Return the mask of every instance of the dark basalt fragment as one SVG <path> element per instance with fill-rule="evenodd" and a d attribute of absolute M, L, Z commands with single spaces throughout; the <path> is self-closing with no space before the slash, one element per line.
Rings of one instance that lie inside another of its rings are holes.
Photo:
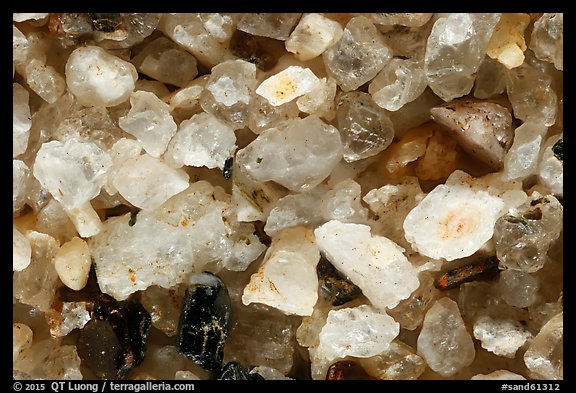
<path fill-rule="evenodd" d="M 84 327 L 81 331 L 77 344 L 77 351 L 79 356 L 85 365 L 100 379 L 118 379 L 118 360 L 122 358 L 123 351 L 122 346 L 114 329 L 108 320 L 103 320 L 92 319 Z"/>
<path fill-rule="evenodd" d="M 328 370 L 326 376 L 326 380 L 371 380 L 375 379 L 366 373 L 366 372 L 358 362 L 350 361 L 344 360 L 346 361 L 339 361 L 331 365 Z"/>
<path fill-rule="evenodd" d="M 322 256 L 317 266 L 317 272 L 320 282 L 320 287 L 325 299 L 332 302 L 332 306 L 340 306 L 360 296 L 362 292 L 359 287 L 354 284 L 341 275 L 333 265 L 323 256 Z"/>
<path fill-rule="evenodd" d="M 554 155 L 558 160 L 563 161 L 563 138 L 561 138 L 553 145 L 552 150 L 554 154 Z"/>
<path fill-rule="evenodd" d="M 434 281 L 434 286 L 441 290 L 446 290 L 458 287 L 460 285 L 466 282 L 489 279 L 496 275 L 499 271 L 498 267 L 499 263 L 497 257 L 493 256 L 486 259 L 482 259 L 447 271 Z"/>
<path fill-rule="evenodd" d="M 255 372 L 248 372 L 246 368 L 241 364 L 237 362 L 229 362 L 223 367 L 222 371 L 216 380 L 264 380 L 264 378 L 259 374 Z"/>
<path fill-rule="evenodd" d="M 186 289 L 184 302 L 179 322 L 176 347 L 178 352 L 189 358 L 208 371 L 218 372 L 222 369 L 224 346 L 230 330 L 231 320 L 231 301 L 227 290 L 223 282 L 216 276 L 210 273 L 196 274 L 192 279 L 193 287 Z"/>
<path fill-rule="evenodd" d="M 130 371 L 142 363 L 146 350 L 146 341 L 151 325 L 151 319 L 150 315 L 139 302 L 133 299 L 119 302 L 104 294 L 97 294 L 92 299 L 93 305 L 91 314 L 92 318 L 81 331 L 77 343 L 77 348 L 79 356 L 97 377 L 103 379 L 121 379 Z"/>

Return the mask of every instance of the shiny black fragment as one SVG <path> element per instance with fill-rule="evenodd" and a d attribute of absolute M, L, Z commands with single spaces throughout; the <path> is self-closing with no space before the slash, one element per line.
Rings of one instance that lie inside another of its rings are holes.
<path fill-rule="evenodd" d="M 226 159 L 223 169 L 222 174 L 225 179 L 228 180 L 230 179 L 232 175 L 233 161 L 233 157 L 230 157 Z"/>
<path fill-rule="evenodd" d="M 128 223 L 130 227 L 134 226 L 136 222 L 137 218 L 137 213 L 138 215 L 139 210 L 134 210 L 129 214 L 131 214 L 130 218 L 129 223 Z"/>
<path fill-rule="evenodd" d="M 133 299 L 119 302 L 105 294 L 98 294 L 92 298 L 92 306 L 91 319 L 80 332 L 77 344 L 78 353 L 82 361 L 100 379 L 122 379 L 134 368 L 142 363 L 146 350 L 146 341 L 151 325 L 151 319 L 150 315 L 139 302 Z"/>
<path fill-rule="evenodd" d="M 242 364 L 233 361 L 228 363 L 223 367 L 222 371 L 216 380 L 264 380 L 264 378 L 259 374 L 255 372 L 248 372 L 246 368 Z"/>
<path fill-rule="evenodd" d="M 189 358 L 208 371 L 218 372 L 222 369 L 224 346 L 231 327 L 231 301 L 227 290 L 223 282 L 216 276 L 210 273 L 197 274 L 196 284 L 190 288 L 186 289 L 184 301 L 179 322 L 176 347 L 178 352 Z"/>
<path fill-rule="evenodd" d="M 553 145 L 552 150 L 554 154 L 554 155 L 558 160 L 563 161 L 563 138 L 561 138 Z"/>
<path fill-rule="evenodd" d="M 341 275 L 333 265 L 323 256 L 322 256 L 317 266 L 317 272 L 320 284 L 321 292 L 326 300 L 331 301 L 333 306 L 339 306 L 348 302 L 360 296 L 362 292 L 359 287 L 354 284 Z"/>

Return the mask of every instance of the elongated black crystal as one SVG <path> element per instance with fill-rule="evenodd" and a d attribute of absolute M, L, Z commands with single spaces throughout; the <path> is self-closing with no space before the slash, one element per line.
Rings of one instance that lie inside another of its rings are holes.
<path fill-rule="evenodd" d="M 248 372 L 246 368 L 241 364 L 237 362 L 228 362 L 223 368 L 218 380 L 264 380 L 264 378 L 259 374 L 255 372 Z"/>
<path fill-rule="evenodd" d="M 179 322 L 177 340 L 177 348 L 178 352 L 191 359 L 206 370 L 218 372 L 222 369 L 224 346 L 230 329 L 231 313 L 231 301 L 227 290 L 223 282 L 215 275 L 208 273 L 204 273 L 193 276 L 194 286 L 186 290 L 184 302 Z"/>
<path fill-rule="evenodd" d="M 561 138 L 553 145 L 552 150 L 555 156 L 558 160 L 563 161 L 563 139 Z"/>

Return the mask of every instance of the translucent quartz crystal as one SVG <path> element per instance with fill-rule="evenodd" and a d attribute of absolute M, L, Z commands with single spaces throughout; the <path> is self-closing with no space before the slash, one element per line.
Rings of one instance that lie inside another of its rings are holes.
<path fill-rule="evenodd" d="M 105 174 L 112 164 L 112 160 L 108 154 L 93 143 L 89 142 L 83 142 L 75 138 L 72 138 L 63 143 L 58 141 L 45 142 L 37 153 L 33 171 L 34 177 L 38 179 L 42 186 L 59 202 L 63 205 L 79 232 L 83 236 L 92 236 L 96 230 L 90 223 L 84 224 L 78 221 L 78 214 L 90 214 L 90 210 L 96 214 L 89 205 L 89 201 L 97 196 L 105 179 Z"/>
<path fill-rule="evenodd" d="M 219 64 L 212 68 L 210 76 L 202 93 L 200 99 L 200 104 L 205 111 L 212 114 L 221 120 L 228 122 L 235 129 L 243 128 L 247 125 L 250 100 L 257 83 L 256 76 L 256 66 L 249 62 L 242 60 L 230 60 Z"/>
<path fill-rule="evenodd" d="M 416 354 L 413 348 L 399 340 L 393 340 L 388 348 L 380 354 L 367 358 L 360 358 L 358 361 L 364 370 L 372 376 L 380 380 L 416 380 L 426 369 L 426 364 L 422 358 Z"/>
<path fill-rule="evenodd" d="M 16 370 L 28 375 L 28 379 L 48 379 L 46 373 L 51 371 L 50 365 L 55 363 L 55 359 L 54 355 L 58 356 L 60 351 L 56 349 L 61 347 L 61 339 L 46 338 L 48 339 L 35 339 L 30 348 L 22 353 L 21 355 L 13 365 L 13 370 Z M 80 380 L 83 376 L 79 376 Z"/>
<path fill-rule="evenodd" d="M 423 93 L 427 86 L 427 82 L 423 68 L 423 64 L 419 62 L 397 58 L 394 58 L 384 66 L 384 67 L 372 81 L 369 86 L 368 92 L 370 93 L 374 101 L 381 107 L 390 111 L 396 111 L 409 102 L 413 101 Z"/>
<path fill-rule="evenodd" d="M 247 13 L 241 15 L 237 25 L 237 29 L 253 35 L 267 37 L 283 41 L 287 39 L 295 26 L 298 22 L 302 14 L 300 13 Z"/>
<path fill-rule="evenodd" d="M 320 208 L 322 198 L 330 189 L 323 185 L 319 185 L 308 192 L 287 195 L 279 199 L 268 215 L 264 229 L 268 235 L 273 236 L 283 229 L 286 228 L 300 225 L 305 226 L 314 226 L 321 223 L 322 217 L 318 215 Z"/>
<path fill-rule="evenodd" d="M 327 192 L 321 197 L 320 211 L 322 216 L 327 220 L 338 220 L 342 222 L 365 222 L 368 215 L 368 210 L 361 205 L 361 187 L 358 183 L 351 179 L 346 179 L 334 185 L 333 189 Z"/>
<path fill-rule="evenodd" d="M 455 170 L 457 166 L 458 152 L 457 148 L 458 144 L 457 140 L 448 133 L 441 129 L 435 129 L 432 135 L 428 140 L 424 154 L 416 163 L 415 169 L 415 173 L 418 178 L 422 180 L 436 180 L 446 178 Z"/>
<path fill-rule="evenodd" d="M 12 180 L 13 184 L 13 213 L 18 213 L 24 206 L 26 202 L 26 198 L 27 192 L 30 187 L 30 173 L 29 169 L 26 164 L 22 161 L 18 160 L 13 160 L 13 176 Z"/>
<path fill-rule="evenodd" d="M 163 14 L 158 25 L 158 29 L 168 37 L 194 55 L 198 62 L 208 67 L 212 67 L 218 64 L 226 54 L 225 49 L 219 41 L 205 29 L 204 24 L 198 14 L 180 13 L 175 14 Z"/>
<path fill-rule="evenodd" d="M 203 23 L 204 27 L 209 34 L 214 37 L 220 42 L 224 43 L 230 39 L 233 33 L 236 26 L 236 17 L 233 15 L 228 15 L 217 13 L 200 13 L 199 16 Z"/>
<path fill-rule="evenodd" d="M 506 155 L 504 159 L 504 175 L 509 179 L 523 179 L 531 175 L 536 173 L 541 144 L 548 128 L 534 118 L 530 118 L 520 126 L 514 130 L 514 138 L 513 143 Z"/>
<path fill-rule="evenodd" d="M 541 154 L 537 172 L 539 182 L 549 189 L 554 195 L 562 197 L 563 195 L 563 161 L 559 159 L 554 153 L 553 148 L 558 141 L 563 138 L 563 132 L 562 134 L 549 137 L 541 148 Z"/>
<path fill-rule="evenodd" d="M 323 59 L 327 74 L 335 80 L 344 92 L 354 90 L 375 77 L 392 56 L 391 51 L 384 43 L 377 29 L 369 19 L 362 16 L 358 16 L 351 19 L 346 26 L 340 40 L 323 53 Z"/>
<path fill-rule="evenodd" d="M 469 379 L 473 380 L 523 380 L 527 379 L 521 375 L 511 372 L 507 370 L 497 370 L 488 374 L 476 374 Z"/>
<path fill-rule="evenodd" d="M 169 106 L 152 93 L 143 91 L 137 91 L 131 94 L 130 99 L 131 108 L 127 115 L 118 119 L 118 125 L 126 132 L 136 137 L 146 152 L 153 157 L 158 158 L 164 153 L 171 139 L 176 132 L 177 126 L 170 113 Z"/>
<path fill-rule="evenodd" d="M 337 22 L 317 13 L 304 14 L 288 38 L 285 42 L 285 47 L 288 52 L 294 53 L 294 57 L 301 61 L 306 61 L 314 58 L 320 55 L 327 49 L 333 45 L 341 38 L 343 31 L 341 25 Z"/>
<path fill-rule="evenodd" d="M 58 274 L 55 269 L 52 261 L 59 247 L 58 241 L 48 235 L 34 231 L 30 231 L 25 234 L 30 243 L 32 252 L 31 261 L 28 267 L 21 271 L 17 271 L 13 273 L 13 289 L 14 297 L 20 302 L 31 306 L 41 311 L 45 311 L 50 308 L 56 289 L 59 284 Z"/>
<path fill-rule="evenodd" d="M 495 320 L 499 320 L 528 321 L 529 314 L 527 310 L 514 307 L 509 305 L 502 299 L 498 283 L 494 281 L 475 281 L 462 284 L 458 295 L 458 303 L 463 319 L 472 326 L 481 316 L 488 316 Z"/>
<path fill-rule="evenodd" d="M 558 70 L 563 70 L 563 13 L 544 13 L 534 24 L 530 40 L 530 47 L 538 59 L 553 63 Z"/>
<path fill-rule="evenodd" d="M 175 379 L 175 374 L 179 371 L 187 371 L 191 369 L 201 371 L 200 367 L 195 367 L 195 363 L 178 353 L 174 345 L 167 345 L 150 343 L 146 345 L 147 347 L 143 362 L 134 372 L 142 373 L 143 379 L 152 379 L 154 378 L 166 380 L 170 380 Z"/>
<path fill-rule="evenodd" d="M 21 323 L 13 323 L 13 363 L 19 358 L 21 354 L 25 352 L 31 347 L 33 338 L 33 332 L 31 328 L 25 324 Z"/>
<path fill-rule="evenodd" d="M 14 66 L 23 62 L 26 60 L 30 47 L 30 45 L 27 38 L 17 27 L 13 25 L 13 60 Z"/>
<path fill-rule="evenodd" d="M 187 120 L 193 115 L 201 112 L 200 100 L 201 94 L 210 75 L 204 75 L 204 76 L 197 78 L 184 88 L 177 90 L 171 95 L 168 98 L 168 102 L 172 116 L 178 125 L 184 120 Z"/>
<path fill-rule="evenodd" d="M 278 200 L 287 194 L 287 190 L 283 187 L 274 182 L 260 182 L 256 181 L 249 175 L 247 170 L 235 160 L 233 167 L 233 172 L 232 203 L 236 218 L 240 222 L 265 221 L 272 208 L 274 208 Z"/>
<path fill-rule="evenodd" d="M 427 194 L 425 198 L 407 215 L 403 225 L 405 236 L 415 250 L 421 254 L 431 258 L 443 258 L 449 261 L 471 255 L 482 247 L 484 243 L 492 238 L 494 231 L 494 225 L 504 204 L 501 198 L 493 196 L 485 191 L 474 191 L 463 185 L 448 185 L 440 184 Z"/>
<path fill-rule="evenodd" d="M 177 44 L 165 37 L 160 37 L 151 42 L 142 49 L 131 61 L 136 67 L 138 71 L 160 82 L 180 87 L 184 87 L 196 77 L 198 73 L 196 58 L 188 52 L 182 49 Z"/>
<path fill-rule="evenodd" d="M 332 264 L 351 281 L 359 287 L 363 293 L 377 309 L 382 310 L 395 307 L 402 300 L 408 298 L 413 291 L 419 287 L 417 271 L 403 253 L 404 249 L 385 237 L 371 235 L 369 226 L 360 224 L 342 223 L 336 220 L 332 220 L 314 230 L 317 243 L 321 251 Z"/>
<path fill-rule="evenodd" d="M 56 380 L 79 380 L 84 379 L 80 369 L 81 365 L 81 360 L 76 349 L 76 345 L 62 345 L 54 350 L 42 365 L 42 368 L 46 375 L 47 379 Z"/>
<path fill-rule="evenodd" d="M 502 169 L 504 157 L 510 148 L 514 137 L 514 131 L 512 127 L 512 117 L 508 109 L 495 103 L 487 102 L 466 101 L 457 101 L 430 109 L 431 118 L 436 122 L 446 127 L 457 140 L 460 146 L 469 154 L 481 160 L 495 169 Z"/>
<path fill-rule="evenodd" d="M 475 350 L 472 338 L 467 331 L 456 302 L 446 297 L 436 301 L 426 314 L 417 342 L 417 353 L 424 358 L 430 368 L 444 377 L 451 376 L 472 363 L 475 357 Z"/>
<path fill-rule="evenodd" d="M 293 380 L 293 378 L 287 377 L 282 373 L 276 369 L 270 367 L 264 366 L 257 366 L 251 369 L 249 373 L 257 373 L 262 376 L 265 380 Z"/>
<path fill-rule="evenodd" d="M 369 305 L 361 305 L 356 307 L 331 310 L 328 314 L 327 320 L 319 335 L 319 343 L 316 354 L 329 360 L 334 360 L 348 356 L 367 358 L 381 353 L 388 349 L 392 341 L 399 333 L 399 324 L 391 317 L 383 312 L 379 312 Z"/>
<path fill-rule="evenodd" d="M 127 100 L 135 87 L 135 82 L 138 78 L 136 68 L 130 63 L 119 58 L 96 46 L 86 46 L 75 49 L 70 55 L 66 64 L 66 81 L 68 88 L 74 95 L 80 104 L 87 106 L 104 106 L 108 107 L 115 106 Z"/>
<path fill-rule="evenodd" d="M 379 168 L 380 171 L 393 178 L 400 178 L 407 173 L 407 165 L 411 162 L 416 161 L 426 153 L 428 142 L 429 139 L 440 126 L 432 122 L 426 122 L 425 124 L 408 130 L 404 134 L 399 141 L 392 143 L 386 150 L 383 156 L 382 164 Z"/>
<path fill-rule="evenodd" d="M 215 187 L 202 180 L 191 184 L 189 188 L 170 199 L 154 211 L 140 211 L 136 217 L 134 225 L 130 226 L 130 214 L 111 218 L 106 221 L 100 234 L 90 239 L 89 243 L 100 289 L 118 300 L 124 300 L 132 293 L 155 284 L 168 289 L 182 282 L 192 273 L 199 272 L 209 263 L 219 263 L 225 266 L 234 263 L 246 266 L 260 255 L 265 247 L 260 243 L 251 224 L 244 224 L 252 227 L 248 234 L 230 219 L 231 197 L 219 187 Z"/>
<path fill-rule="evenodd" d="M 184 297 L 185 286 L 179 286 L 167 289 L 154 285 L 148 287 L 141 295 L 141 301 L 144 308 L 150 313 L 152 325 L 156 328 L 160 330 L 169 337 L 175 336 L 177 332 L 182 305 Z"/>
<path fill-rule="evenodd" d="M 235 324 L 226 342 L 224 352 L 224 363 L 235 361 L 248 365 L 257 365 L 271 367 L 286 375 L 291 371 L 295 362 L 296 349 L 295 344 L 295 334 L 290 317 L 283 314 L 277 310 L 256 304 L 252 304 L 248 307 L 243 307 L 234 314 Z"/>
<path fill-rule="evenodd" d="M 473 334 L 476 339 L 480 340 L 482 347 L 498 356 L 510 358 L 514 358 L 518 349 L 524 345 L 526 341 L 532 338 L 532 334 L 519 322 L 511 319 L 494 319 L 489 316 L 485 315 L 477 318 L 474 323 L 473 328 Z"/>
<path fill-rule="evenodd" d="M 424 25 L 429 21 L 433 14 L 431 13 L 372 13 L 368 15 L 372 18 L 372 20 L 375 24 L 386 25 L 398 25 L 410 27 L 419 27 Z"/>
<path fill-rule="evenodd" d="M 140 79 L 135 82 L 135 91 L 146 91 L 154 94 L 158 97 L 165 97 L 170 95 L 170 92 L 164 83 L 154 80 L 150 80 Z"/>
<path fill-rule="evenodd" d="M 29 94 L 27 90 L 18 83 L 13 83 L 13 157 L 16 157 L 25 152 L 27 147 L 30 133 L 30 129 L 32 124 L 29 103 Z"/>
<path fill-rule="evenodd" d="M 174 169 L 162 161 L 146 154 L 127 159 L 116 174 L 113 180 L 113 185 L 124 198 L 132 204 L 143 209 L 153 210 L 175 195 L 189 187 L 189 177 L 186 172 L 180 169 Z"/>
<path fill-rule="evenodd" d="M 46 18 L 49 14 L 47 13 L 13 13 L 13 21 L 18 22 L 22 22 L 30 20 L 38 20 Z"/>
<path fill-rule="evenodd" d="M 56 129 L 52 131 L 52 138 L 64 142 L 71 138 L 75 138 L 87 142 L 92 142 L 105 151 L 109 150 L 117 140 L 124 136 L 123 132 L 118 126 L 116 120 L 112 118 L 111 113 L 106 107 L 89 107 L 75 110 L 71 113 L 59 123 Z"/>
<path fill-rule="evenodd" d="M 399 25 L 385 25 L 375 24 L 381 34 L 383 41 L 391 50 L 394 57 L 399 58 L 404 58 L 420 62 L 424 60 L 426 49 L 428 36 L 429 36 L 435 21 L 431 19 L 422 26 L 416 27 L 410 27 Z"/>
<path fill-rule="evenodd" d="M 530 21 L 530 15 L 519 13 L 503 13 L 498 23 L 495 27 L 490 41 L 486 50 L 486 54 L 490 57 L 497 60 L 509 69 L 520 66 L 524 61 L 524 52 L 527 48 L 524 36 L 524 32 Z"/>
<path fill-rule="evenodd" d="M 60 279 L 66 286 L 74 290 L 81 290 L 87 283 L 91 265 L 91 261 L 90 250 L 87 243 L 81 238 L 75 237 L 68 242 L 63 244 L 55 255 L 53 263 Z"/>
<path fill-rule="evenodd" d="M 289 102 L 296 98 L 312 91 L 316 86 L 319 80 L 313 72 L 309 68 L 305 68 L 298 66 L 290 66 L 282 71 L 269 77 L 260 84 L 256 90 L 257 94 L 267 99 L 272 106 L 279 106 Z"/>
<path fill-rule="evenodd" d="M 318 296 L 318 280 L 316 272 L 316 266 L 320 258 L 318 247 L 315 243 L 312 230 L 301 227 L 284 229 L 273 238 L 272 244 L 265 254 L 263 263 L 257 272 L 252 275 L 250 281 L 245 287 L 242 297 L 242 304 L 247 305 L 254 303 L 262 303 L 278 309 L 287 315 L 311 315 Z"/>
<path fill-rule="evenodd" d="M 534 305 L 528 308 L 529 315 L 528 326 L 531 331 L 539 332 L 545 324 L 549 321 L 555 316 L 563 311 L 563 299 L 561 295 L 558 300 L 558 301 L 547 303 L 536 302 Z"/>
<path fill-rule="evenodd" d="M 21 271 L 25 269 L 29 266 L 31 260 L 31 256 L 32 252 L 30 243 L 27 237 L 22 234 L 16 227 L 13 227 L 13 271 Z"/>
<path fill-rule="evenodd" d="M 302 119 L 292 119 L 282 131 L 272 128 L 261 133 L 256 139 L 243 149 L 239 150 L 236 157 L 239 164 L 256 180 L 262 182 L 272 180 L 293 191 L 301 192 L 313 188 L 325 179 L 342 157 L 342 145 L 338 129 L 323 122 L 318 116 L 312 115 Z"/>
<path fill-rule="evenodd" d="M 506 68 L 498 61 L 486 57 L 482 61 L 477 72 L 473 94 L 475 98 L 482 99 L 490 98 L 495 95 L 502 94 L 506 88 Z"/>
<path fill-rule="evenodd" d="M 524 191 L 522 181 L 516 180 L 508 180 L 499 172 L 489 173 L 480 177 L 474 177 L 461 170 L 455 170 L 446 180 L 446 186 L 454 185 L 465 186 L 475 191 L 486 191 L 491 195 L 500 198 L 503 204 L 498 215 L 502 215 L 508 212 L 509 209 L 518 207 L 528 199 L 527 195 Z"/>
<path fill-rule="evenodd" d="M 37 59 L 30 59 L 25 68 L 26 80 L 29 87 L 44 100 L 49 103 L 55 103 L 60 96 L 66 91 L 66 82 L 63 76 L 51 66 L 44 63 Z"/>
<path fill-rule="evenodd" d="M 236 149 L 236 136 L 233 129 L 226 123 L 208 113 L 200 113 L 192 116 L 189 120 L 184 120 L 179 126 L 176 134 L 170 143 L 165 156 L 167 163 L 175 167 L 181 167 L 184 165 L 200 167 L 205 166 L 209 168 L 218 168 L 223 169 L 225 162 L 228 158 L 233 156 Z"/>
<path fill-rule="evenodd" d="M 563 379 L 563 313 L 559 313 L 546 324 L 532 341 L 528 349 L 524 355 L 524 362 L 529 370 L 532 378 L 538 379 L 559 380 Z"/>
<path fill-rule="evenodd" d="M 179 370 L 178 372 L 177 370 L 174 376 L 174 380 L 200 380 L 200 378 L 196 375 L 190 371 L 183 370 Z"/>
<path fill-rule="evenodd" d="M 541 196 L 534 192 L 530 199 L 522 205 L 499 218 L 494 225 L 494 239 L 497 256 L 502 266 L 511 269 L 519 270 L 529 273 L 535 272 L 543 267 L 547 259 L 546 255 L 551 244 L 560 236 L 562 229 L 563 206 L 553 195 Z"/>
<path fill-rule="evenodd" d="M 535 276 L 525 272 L 516 270 L 506 269 L 500 273 L 498 282 L 501 295 L 507 304 L 521 308 L 532 306 L 536 302 L 539 288 L 539 280 Z"/>
<path fill-rule="evenodd" d="M 306 113 L 316 115 L 330 121 L 334 118 L 335 114 L 334 110 L 335 110 L 334 98 L 337 90 L 337 85 L 335 80 L 331 78 L 321 78 L 312 91 L 298 98 L 296 102 L 299 110 Z"/>
<path fill-rule="evenodd" d="M 556 122 L 557 106 L 557 97 L 556 93 L 552 87 L 552 79 L 549 75 L 525 62 L 521 66 L 509 71 L 506 78 L 507 93 L 514 112 L 514 116 L 519 120 L 528 121 L 530 117 L 534 121 L 542 123 L 546 126 L 551 126 Z"/>
<path fill-rule="evenodd" d="M 77 235 L 76 229 L 66 212 L 60 203 L 54 199 L 50 199 L 48 203 L 38 213 L 37 218 L 36 229 L 40 232 L 48 234 L 58 240 L 62 244 L 70 240 Z"/>
<path fill-rule="evenodd" d="M 377 105 L 368 93 L 360 92 L 351 92 L 341 95 L 336 108 L 337 114 L 338 126 L 344 147 L 344 158 L 347 162 L 351 162 L 373 156 L 379 153 L 388 147 L 392 142 L 394 135 L 394 126 L 390 119 L 384 110 Z"/>
<path fill-rule="evenodd" d="M 375 222 L 370 222 L 374 229 L 374 233 L 386 237 L 400 245 L 400 246 L 408 249 L 409 245 L 404 236 L 403 223 L 407 215 L 425 196 L 421 189 L 417 177 L 404 177 L 396 184 L 388 184 L 376 189 L 371 190 L 363 197 L 363 201 L 367 203 L 371 211 L 376 215 Z"/>
<path fill-rule="evenodd" d="M 437 19 L 428 38 L 425 59 L 425 71 L 429 87 L 441 98 L 447 102 L 467 94 L 471 91 L 477 71 L 484 56 L 494 28 L 502 15 L 498 13 L 485 14 L 481 13 L 453 13 L 448 16 Z"/>
<path fill-rule="evenodd" d="M 106 180 L 103 187 L 107 194 L 112 195 L 119 193 L 114 185 L 113 181 L 117 173 L 128 159 L 140 156 L 142 150 L 142 146 L 137 140 L 125 138 L 121 138 L 110 148 L 109 153 L 113 163 L 109 170 L 108 169 Z"/>
<path fill-rule="evenodd" d="M 406 299 L 401 301 L 396 307 L 388 310 L 388 314 L 392 316 L 396 321 L 400 323 L 401 328 L 409 330 L 414 330 L 421 326 L 422 322 L 427 311 L 437 298 L 441 296 L 441 291 L 435 288 L 434 283 L 434 276 L 430 273 L 425 271 L 420 273 L 418 277 L 421 285 Z"/>
<path fill-rule="evenodd" d="M 63 302 L 61 311 L 59 312 L 53 309 L 47 310 L 45 314 L 47 322 L 50 327 L 50 333 L 52 337 L 62 337 L 67 335 L 75 329 L 82 329 L 91 319 L 90 311 L 87 308 L 91 307 L 89 302 Z"/>
<path fill-rule="evenodd" d="M 253 133 L 258 134 L 267 129 L 271 128 L 280 123 L 287 120 L 293 119 L 298 117 L 300 111 L 295 101 L 291 101 L 278 106 L 273 106 L 267 99 L 260 95 L 256 94 L 251 98 L 248 116 L 248 126 Z"/>

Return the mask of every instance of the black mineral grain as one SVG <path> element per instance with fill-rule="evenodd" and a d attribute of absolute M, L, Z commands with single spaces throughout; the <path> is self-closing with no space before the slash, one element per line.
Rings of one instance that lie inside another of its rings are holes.
<path fill-rule="evenodd" d="M 178 352 L 189 358 L 208 371 L 217 372 L 221 371 L 223 362 L 224 346 L 230 330 L 231 318 L 231 301 L 227 290 L 223 282 L 215 275 L 208 273 L 202 273 L 193 277 L 193 286 L 187 289 L 180 317 L 176 344 Z"/>

